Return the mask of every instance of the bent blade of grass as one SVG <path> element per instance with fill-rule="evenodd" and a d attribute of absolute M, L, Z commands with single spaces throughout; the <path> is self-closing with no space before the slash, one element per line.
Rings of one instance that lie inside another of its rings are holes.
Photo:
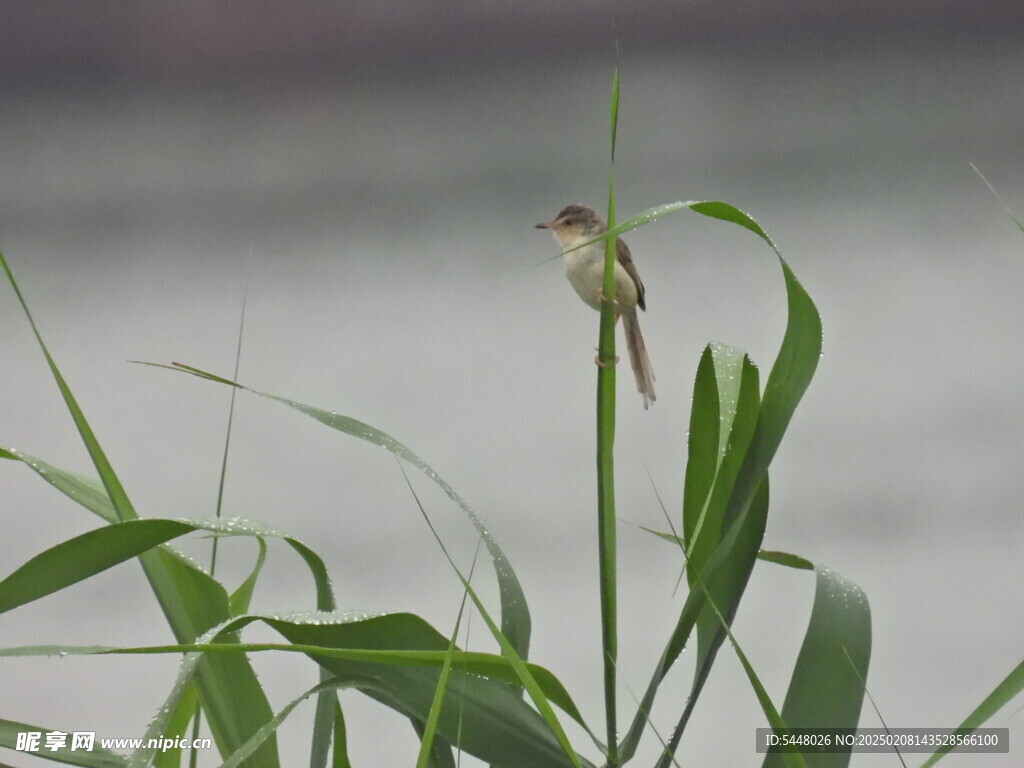
<path fill-rule="evenodd" d="M 159 544 L 193 531 L 192 527 L 176 521 L 164 520 L 133 520 L 106 526 L 69 539 L 32 558 L 0 582 L 0 614 L 58 591 L 150 550 Z"/>
<path fill-rule="evenodd" d="M 812 378 L 820 357 L 822 338 L 821 319 L 814 304 L 765 231 L 748 215 L 727 203 L 712 201 L 691 205 L 695 212 L 742 226 L 760 236 L 775 252 L 782 270 L 787 294 L 788 318 L 784 337 L 766 384 L 757 415 L 757 423 L 730 492 L 722 518 L 723 535 L 703 576 L 716 610 L 720 610 L 727 624 L 731 623 L 746 587 L 763 538 L 768 511 L 767 488 L 768 469 L 797 406 Z M 692 709 L 705 683 L 718 650 L 728 634 L 719 627 L 704 637 L 688 708 Z"/>
<path fill-rule="evenodd" d="M 219 535 L 270 536 L 283 538 L 299 552 L 311 567 L 318 584 L 326 569 L 319 557 L 300 542 L 276 530 L 251 521 L 235 518 L 198 521 L 146 518 L 113 524 L 81 534 L 52 547 L 31 559 L 0 582 L 0 613 L 41 598 L 79 582 L 118 564 L 139 556 L 172 539 L 197 531 L 207 531 Z"/>
<path fill-rule="evenodd" d="M 766 383 L 754 433 L 733 485 L 722 521 L 723 536 L 704 572 L 704 580 L 728 624 L 734 617 L 760 548 L 767 516 L 767 483 L 768 469 L 797 406 L 812 378 L 821 352 L 821 319 L 813 302 L 763 228 L 751 217 L 728 203 L 717 201 L 696 201 L 681 205 L 697 213 L 741 226 L 757 235 L 773 249 L 782 271 L 787 295 L 788 319 L 782 343 Z M 642 702 L 645 710 L 649 710 L 661 682 L 684 648 L 705 602 L 702 592 L 691 590 L 675 628 L 657 665 Z M 728 634 L 718 628 L 702 648 L 702 657 L 688 704 L 672 737 L 677 742 L 706 680 L 717 651 Z M 644 718 L 638 712 L 623 743 L 622 758 L 632 757 L 644 726 Z"/>
<path fill-rule="evenodd" d="M 968 734 L 983 724 L 1010 701 L 1024 691 L 1024 661 L 1021 661 L 967 717 L 954 733 L 957 735 Z M 949 744 L 939 749 L 924 762 L 920 768 L 930 768 L 953 749 L 953 745 Z"/>
<path fill-rule="evenodd" d="M 435 483 L 466 515 L 481 536 L 491 558 L 497 578 L 502 609 L 501 630 L 522 658 L 528 658 L 531 623 L 529 610 L 525 595 L 509 560 L 472 507 L 455 491 L 453 487 L 419 457 L 402 443 L 376 427 L 350 417 L 273 394 L 258 391 L 195 367 L 179 363 L 169 366 L 153 363 L 142 364 L 190 374 L 206 380 L 233 386 L 287 406 L 331 428 L 383 448 L 418 469 Z"/>
<path fill-rule="evenodd" d="M 795 666 L 782 712 L 782 719 L 792 728 L 822 728 L 852 730 L 858 726 L 865 692 L 864 680 L 869 666 L 871 649 L 871 621 L 869 604 L 863 590 L 831 569 L 820 565 L 815 567 L 816 589 L 811 616 Z M 850 760 L 852 746 L 845 751 L 815 754 L 812 761 L 815 768 L 846 768 Z M 780 768 L 782 759 L 780 754 L 770 752 L 764 760 L 763 768 Z"/>
<path fill-rule="evenodd" d="M 256 537 L 258 548 L 258 554 L 252 570 L 249 575 L 231 595 L 229 601 L 232 615 L 237 616 L 248 612 L 255 586 L 266 559 L 267 549 L 266 543 L 262 537 Z"/>

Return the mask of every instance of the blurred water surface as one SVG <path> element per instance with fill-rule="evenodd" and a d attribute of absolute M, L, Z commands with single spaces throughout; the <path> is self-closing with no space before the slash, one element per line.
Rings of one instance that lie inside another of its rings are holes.
<path fill-rule="evenodd" d="M 517 568 L 534 610 L 534 658 L 564 679 L 589 721 L 601 722 L 592 446 L 596 315 L 579 303 L 564 279 L 551 238 L 532 227 L 571 201 L 605 205 L 610 61 L 588 59 L 450 70 L 378 80 L 365 75 L 255 86 L 7 95 L 0 124 L 0 243 L 54 353 L 143 515 L 208 516 L 215 496 L 228 393 L 212 384 L 126 363 L 131 359 L 186 362 L 230 374 L 242 295 L 249 295 L 240 379 L 252 386 L 353 415 L 388 431 L 426 459 L 479 510 Z M 1013 45 L 911 50 L 893 45 L 866 52 L 628 57 L 623 60 L 618 163 L 619 216 L 678 199 L 724 199 L 751 213 L 771 232 L 822 311 L 826 353 L 775 464 L 767 545 L 825 563 L 864 586 L 873 605 L 875 643 L 869 686 L 890 726 L 953 726 L 1020 660 L 1023 414 L 1020 328 L 1024 327 L 1024 240 L 968 165 L 972 161 L 1024 213 L 1024 60 Z M 311 542 L 328 561 L 344 608 L 416 611 L 447 632 L 460 595 L 391 457 L 251 396 L 239 401 L 226 495 L 226 512 L 265 520 Z M 619 503 L 626 522 L 666 527 L 647 470 L 673 515 L 679 516 L 690 387 L 702 346 L 712 339 L 748 349 L 766 376 L 785 323 L 782 282 L 771 252 L 743 230 L 682 213 L 628 237 L 649 294 L 644 326 L 658 378 L 658 403 L 645 414 L 626 374 L 620 378 Z M 125 737 L 140 731 L 173 679 L 173 658 L 6 662 L 1 700 L 7 718 Z M 5 644 L 166 642 L 164 624 L 143 584 L 120 584 L 136 566 L 127 565 L 20 611 L 5 624 Z M 1 440 L 66 468 L 89 469 L 11 291 L 0 290 L 5 405 L 0 411 Z M 679 607 L 677 552 L 626 523 L 621 530 L 622 678 L 635 692 L 644 687 Z M 759 564 L 736 624 L 737 634 L 780 706 L 810 607 L 810 577 Z M 686 765 L 751 765 L 761 713 L 732 654 L 724 651 L 681 749 Z M 94 521 L 18 467 L 4 467 L 9 533 L 0 545 L 4 571 Z M 398 717 L 346 693 L 355 764 L 407 765 L 416 741 Z M 270 610 L 312 607 L 311 585 L 291 553 L 275 548 L 256 606 Z M 428 480 L 413 478 L 429 512 L 467 564 L 475 545 L 472 530 Z M 260 657 L 256 663 L 280 706 L 316 679 L 300 660 Z M 687 654 L 653 717 L 667 735 L 688 686 Z M 304 724 L 288 724 L 281 733 L 288 762 L 303 761 Z M 949 766 L 1016 766 L 1014 754 L 947 758 Z M 226 572 L 242 578 L 253 548 L 232 541 Z"/>

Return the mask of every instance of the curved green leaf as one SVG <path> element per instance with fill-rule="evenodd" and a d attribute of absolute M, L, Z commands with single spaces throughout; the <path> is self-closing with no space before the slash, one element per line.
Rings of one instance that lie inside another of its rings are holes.
<path fill-rule="evenodd" d="M 143 364 L 191 374 L 201 378 L 239 388 L 288 406 L 331 428 L 383 448 L 420 470 L 437 485 L 467 516 L 480 535 L 492 560 L 497 578 L 502 609 L 501 629 L 503 634 L 511 643 L 520 657 L 528 658 L 531 623 L 527 601 L 512 565 L 476 513 L 441 476 L 402 443 L 376 427 L 347 416 L 279 396 L 251 389 L 241 384 L 194 367 L 178 363 L 172 366 L 150 363 Z"/>
<path fill-rule="evenodd" d="M 811 616 L 782 710 L 782 720 L 791 728 L 825 728 L 852 729 L 858 727 L 865 691 L 863 681 L 867 677 L 871 648 L 871 625 L 869 604 L 865 594 L 859 587 L 826 567 L 816 566 L 816 592 Z M 804 755 L 808 763 L 815 768 L 845 768 L 849 763 L 851 751 Z M 782 754 L 768 753 L 763 764 L 764 768 L 781 768 Z"/>
<path fill-rule="evenodd" d="M 204 635 L 198 644 L 130 649 L 79 649 L 84 653 L 187 653 L 172 691 L 160 713 L 173 710 L 202 657 L 266 650 L 283 650 L 306 653 L 343 683 L 357 688 L 407 717 L 426 722 L 438 683 L 440 668 L 448 654 L 448 640 L 423 620 L 411 614 L 368 615 L 361 613 L 339 614 L 312 613 L 293 616 L 253 615 L 234 618 Z M 448 741 L 496 766 L 530 765 L 545 768 L 568 768 L 571 764 L 543 718 L 505 684 L 520 677 L 506 657 L 455 651 L 451 661 L 453 669 L 436 730 Z M 290 646 L 263 644 L 213 644 L 219 638 L 231 637 L 253 621 L 263 621 L 289 640 Z M 543 668 L 528 664 L 529 674 L 548 698 L 582 723 L 578 711 L 557 679 Z M 61 652 L 70 654 L 80 651 L 72 647 L 4 650 L 0 655 Z M 148 754 L 144 750 L 133 757 L 141 766 Z M 151 729 L 156 734 L 162 727 L 159 716 Z M 587 768 L 592 765 L 580 758 L 578 763 Z"/>
<path fill-rule="evenodd" d="M 688 202 L 680 206 L 701 214 L 742 226 L 764 240 L 775 252 L 782 271 L 787 295 L 788 317 L 786 332 L 766 384 L 754 429 L 747 450 L 735 452 L 739 465 L 722 514 L 720 539 L 702 572 L 705 585 L 728 625 L 733 619 L 758 554 L 766 523 L 768 499 L 768 469 L 796 408 L 815 371 L 821 351 L 821 321 L 814 304 L 765 231 L 753 218 L 728 203 L 717 201 Z M 704 591 L 692 589 L 624 742 L 621 757 L 626 761 L 633 755 L 646 721 L 643 713 L 649 710 L 661 681 L 681 653 L 706 603 Z M 668 747 L 674 751 L 710 671 L 720 645 L 727 636 L 723 628 L 704 622 L 697 671 L 688 701 Z M 710 448 L 721 435 L 690 435 L 702 448 L 697 452 L 706 468 Z M 709 486 L 705 475 L 693 497 L 698 497 Z M 706 383 L 701 388 L 705 402 L 711 385 Z"/>

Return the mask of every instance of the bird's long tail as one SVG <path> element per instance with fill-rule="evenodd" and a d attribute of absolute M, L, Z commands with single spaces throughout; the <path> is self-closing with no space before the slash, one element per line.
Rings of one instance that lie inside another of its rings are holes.
<path fill-rule="evenodd" d="M 640 330 L 636 309 L 630 312 L 626 312 L 622 315 L 630 363 L 636 378 L 637 388 L 643 398 L 644 409 L 647 409 L 656 399 L 654 386 L 655 376 L 647 351 L 644 339 Z"/>

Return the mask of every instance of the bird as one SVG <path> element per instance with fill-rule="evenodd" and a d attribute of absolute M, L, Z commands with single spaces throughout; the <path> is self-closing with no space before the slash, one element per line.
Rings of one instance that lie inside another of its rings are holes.
<path fill-rule="evenodd" d="M 562 209 L 554 219 L 537 224 L 536 228 L 549 230 L 562 249 L 567 279 L 585 304 L 599 311 L 604 301 L 603 284 L 605 257 L 605 240 L 578 247 L 607 232 L 607 224 L 592 208 L 574 203 Z M 616 319 L 622 317 L 630 361 L 645 410 L 656 400 L 654 385 L 655 376 L 639 324 L 637 308 L 646 311 L 645 288 L 628 247 L 621 238 L 615 238 L 616 261 L 614 269 Z"/>

